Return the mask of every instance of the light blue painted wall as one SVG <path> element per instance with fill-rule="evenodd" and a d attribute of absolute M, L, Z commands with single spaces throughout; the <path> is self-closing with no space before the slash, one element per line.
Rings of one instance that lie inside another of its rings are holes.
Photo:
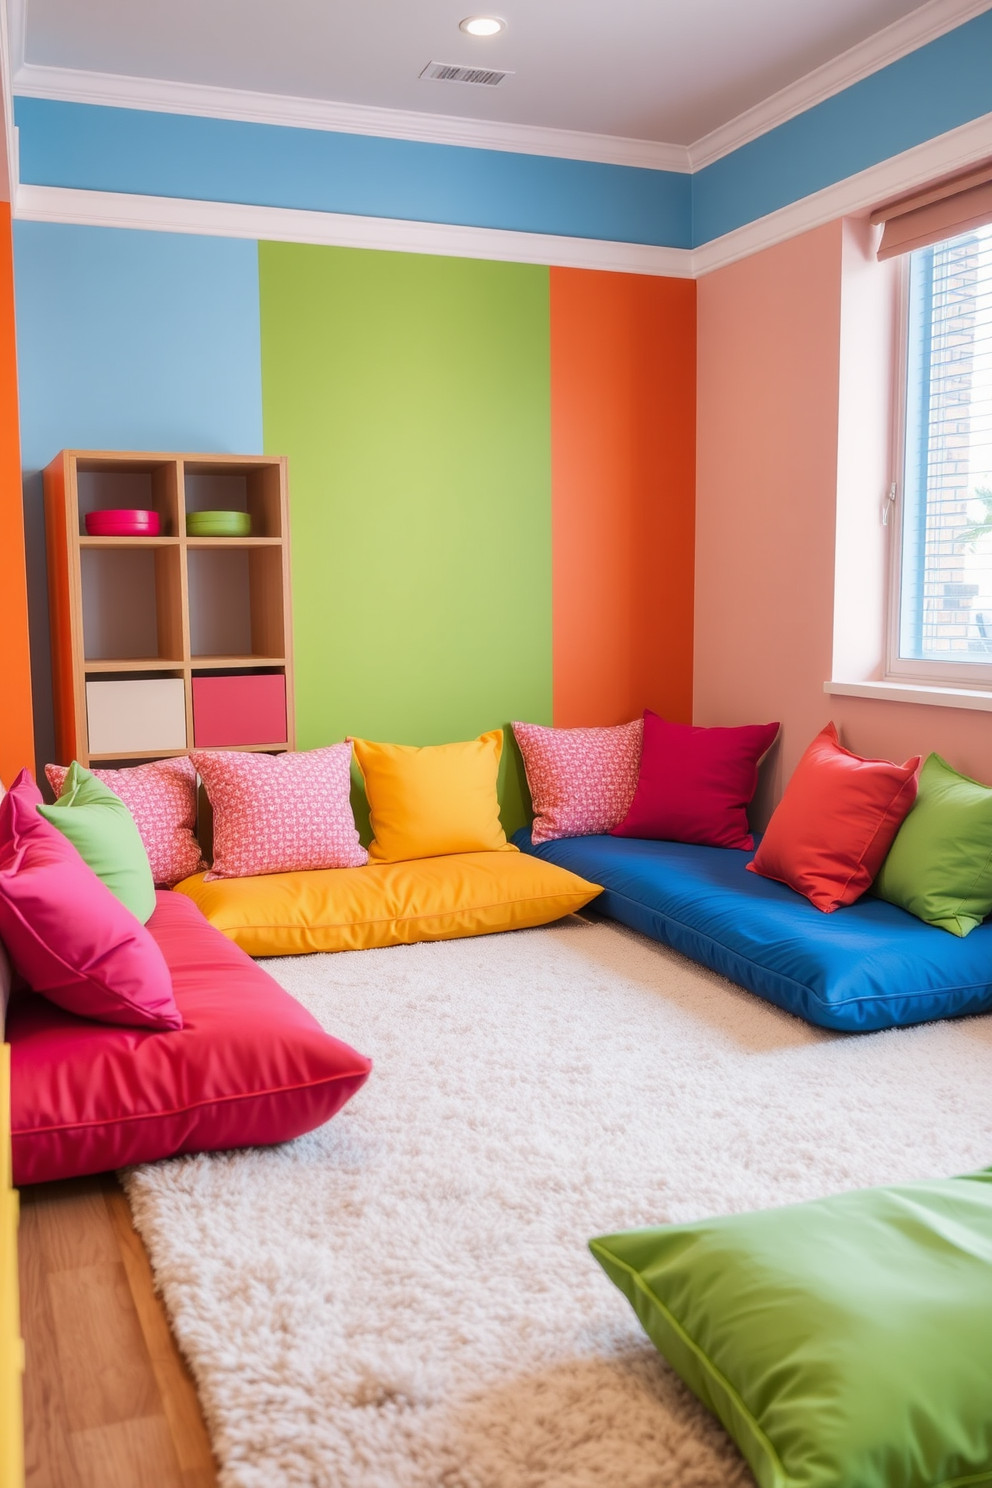
<path fill-rule="evenodd" d="M 815 106 L 696 173 L 692 179 L 694 244 L 701 244 L 992 111 L 992 9 Z"/>
<path fill-rule="evenodd" d="M 33 672 L 39 759 L 54 758 L 44 528 L 41 470 L 61 448 L 147 449 L 242 453 L 262 453 L 261 374 L 257 246 L 255 242 L 65 225 L 14 222 L 18 363 Z"/>
<path fill-rule="evenodd" d="M 687 174 L 499 151 L 18 97 L 15 116 L 20 132 L 20 175 L 25 183 L 242 203 L 497 228 L 679 247 L 690 247 L 690 179 Z"/>

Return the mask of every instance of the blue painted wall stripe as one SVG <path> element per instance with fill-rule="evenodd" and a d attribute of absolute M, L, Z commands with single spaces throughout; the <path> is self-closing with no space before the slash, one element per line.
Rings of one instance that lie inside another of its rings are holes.
<path fill-rule="evenodd" d="M 22 461 L 27 470 L 41 468 L 62 448 L 155 449 L 250 453 L 263 451 L 257 244 L 251 241 L 83 226 L 15 221 L 14 234 Z"/>
<path fill-rule="evenodd" d="M 14 238 L 19 393 L 36 740 L 40 765 L 54 757 L 43 498 L 40 470 L 63 448 L 182 450 L 227 453 L 263 452 L 258 255 L 255 241 L 15 221 Z"/>
<path fill-rule="evenodd" d="M 992 9 L 880 70 L 692 175 L 481 149 L 27 98 L 15 99 L 22 179 L 25 183 L 295 208 L 545 233 L 682 248 L 698 246 L 963 124 L 992 113 Z"/>
<path fill-rule="evenodd" d="M 862 80 L 697 172 L 692 179 L 694 246 L 706 242 L 992 111 L 992 11 L 988 11 Z"/>
<path fill-rule="evenodd" d="M 687 248 L 691 231 L 690 176 L 680 173 L 446 145 L 18 97 L 14 112 L 20 132 L 20 173 L 24 183 L 449 223 Z"/>

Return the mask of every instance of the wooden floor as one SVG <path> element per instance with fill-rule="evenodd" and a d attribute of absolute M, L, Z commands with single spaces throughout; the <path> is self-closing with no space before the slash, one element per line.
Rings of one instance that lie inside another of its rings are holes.
<path fill-rule="evenodd" d="M 148 1257 L 132 1225 L 127 1202 L 113 1175 L 22 1189 L 19 1241 L 22 1325 L 26 1356 L 24 1388 L 26 1488 L 215 1488 L 216 1471 L 192 1382 L 172 1337 L 162 1305 L 155 1295 Z"/>

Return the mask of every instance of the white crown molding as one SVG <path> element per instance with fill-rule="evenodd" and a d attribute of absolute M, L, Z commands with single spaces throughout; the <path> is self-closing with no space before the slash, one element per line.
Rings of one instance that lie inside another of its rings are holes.
<path fill-rule="evenodd" d="M 18 186 L 14 216 L 23 220 L 328 245 L 582 268 L 680 278 L 693 276 L 690 250 L 493 229 L 270 207 L 26 185 Z"/>
<path fill-rule="evenodd" d="M 884 201 L 988 157 L 992 149 L 992 112 L 937 137 L 696 248 L 692 253 L 693 275 L 698 277 L 842 217 L 864 213 Z"/>
<path fill-rule="evenodd" d="M 992 147 L 991 113 L 692 250 L 466 226 L 269 207 L 25 185 L 18 185 L 14 214 L 17 219 L 253 239 L 266 239 L 519 262 L 681 278 L 699 277 L 837 219 L 867 212 L 880 202 L 987 157 Z"/>
<path fill-rule="evenodd" d="M 263 93 L 22 63 L 13 75 L 13 90 L 16 95 L 162 112 L 453 145 L 678 172 L 690 171 L 688 150 L 682 146 L 582 132 L 480 120 Z"/>
<path fill-rule="evenodd" d="M 930 0 L 922 6 L 691 144 L 688 153 L 692 171 L 699 170 L 856 83 L 989 9 L 991 0 Z"/>

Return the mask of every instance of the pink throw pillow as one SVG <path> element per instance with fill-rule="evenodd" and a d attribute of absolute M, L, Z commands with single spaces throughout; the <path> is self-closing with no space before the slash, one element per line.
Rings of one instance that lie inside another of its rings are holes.
<path fill-rule="evenodd" d="M 161 952 L 147 930 L 98 878 L 68 840 L 36 811 L 43 798 L 28 772 L 23 770 L 0 803 L 0 935 L 16 970 L 32 990 L 75 1015 L 103 1022 L 147 1029 L 181 1029 L 183 1020 L 174 1000 L 171 977 Z"/>
<path fill-rule="evenodd" d="M 752 850 L 753 846 L 746 811 L 757 787 L 757 765 L 777 737 L 780 724 L 706 728 L 669 722 L 647 709 L 644 715 L 644 737 L 639 776 L 633 802 L 624 820 L 613 829 L 612 835 Z"/>
<path fill-rule="evenodd" d="M 204 868 L 200 847 L 195 835 L 197 806 L 195 769 L 188 758 L 180 757 L 117 770 L 94 768 L 91 773 L 129 806 L 148 856 L 154 884 L 169 887 Z M 49 764 L 44 771 L 57 797 L 60 793 L 68 767 Z"/>
<path fill-rule="evenodd" d="M 191 758 L 203 781 L 213 809 L 214 860 L 206 881 L 318 869 L 365 866 L 369 856 L 360 843 L 350 802 L 352 745 L 348 741 L 329 747 L 277 755 L 231 751 L 194 752 Z"/>
<path fill-rule="evenodd" d="M 642 719 L 618 726 L 565 729 L 515 722 L 512 728 L 523 758 L 534 811 L 532 842 L 537 843 L 568 837 L 606 833 L 624 818 L 631 804 L 637 781 L 643 730 Z"/>

